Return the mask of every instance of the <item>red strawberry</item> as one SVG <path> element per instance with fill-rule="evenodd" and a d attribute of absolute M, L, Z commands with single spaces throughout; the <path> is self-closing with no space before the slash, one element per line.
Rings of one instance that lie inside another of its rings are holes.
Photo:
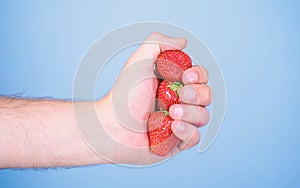
<path fill-rule="evenodd" d="M 150 147 L 150 151 L 155 154 L 159 156 L 166 156 L 175 146 L 179 144 L 180 140 L 180 139 L 176 137 L 173 133 L 171 129 L 171 126 L 173 119 L 169 116 L 167 111 L 163 112 L 164 111 L 157 111 L 152 114 L 149 119 L 148 124 L 148 134 Z"/>
<path fill-rule="evenodd" d="M 169 82 L 165 80 L 161 82 L 158 88 L 157 94 L 158 102 L 157 100 L 157 105 L 159 110 L 169 110 L 170 106 L 174 104 L 180 104 L 179 93 L 182 87 L 183 86 L 181 82 Z"/>
<path fill-rule="evenodd" d="M 190 58 L 187 54 L 180 50 L 166 50 L 159 55 L 157 59 L 155 67 L 158 74 L 164 79 L 171 82 L 180 81 L 184 70 L 188 69 L 188 68 L 192 67 L 192 62 Z"/>

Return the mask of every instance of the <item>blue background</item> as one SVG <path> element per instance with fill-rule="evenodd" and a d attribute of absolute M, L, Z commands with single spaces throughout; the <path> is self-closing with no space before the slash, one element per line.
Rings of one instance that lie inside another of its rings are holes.
<path fill-rule="evenodd" d="M 57 98 L 70 98 L 72 94 L 72 87 L 75 71 L 83 54 L 96 39 L 117 27 L 134 22 L 147 21 L 161 21 L 176 24 L 189 30 L 202 39 L 215 55 L 222 70 L 226 84 L 227 94 L 227 110 L 222 130 L 211 148 L 203 154 L 197 153 L 197 147 L 184 152 L 163 164 L 148 168 L 130 168 L 114 165 L 105 165 L 80 168 L 49 170 L 0 170 L 0 187 L 141 187 L 160 186 L 181 187 L 185 186 L 202 187 L 299 187 L 300 161 L 300 124 L 299 120 L 300 104 L 300 54 L 300 2 L 295 0 L 285 1 L 253 0 L 241 1 L 237 0 L 185 1 L 178 2 L 153 0 L 149 1 L 107 1 L 103 3 L 96 1 L 26 1 L 0 1 L 0 93 L 5 95 L 10 94 L 21 93 L 26 96 L 51 96 Z M 117 70 L 121 68 L 124 62 L 119 62 Z M 99 95 L 103 95 L 104 91 L 99 90 Z M 118 75 L 110 75 L 114 78 Z"/>

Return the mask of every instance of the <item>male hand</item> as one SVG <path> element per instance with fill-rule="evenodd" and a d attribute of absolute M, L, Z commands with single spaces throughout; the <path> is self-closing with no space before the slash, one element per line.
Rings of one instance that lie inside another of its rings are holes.
<path fill-rule="evenodd" d="M 106 133 L 112 140 L 103 142 L 109 144 L 98 154 L 103 158 L 111 162 L 116 163 L 140 165 L 147 165 L 155 163 L 170 157 L 183 150 L 191 148 L 199 142 L 200 138 L 200 134 L 197 128 L 208 123 L 209 119 L 209 113 L 205 106 L 209 105 L 212 99 L 210 87 L 206 84 L 208 81 L 208 75 L 206 69 L 200 66 L 194 66 L 184 71 L 182 78 L 184 85 L 180 93 L 180 98 L 183 104 L 178 104 L 171 106 L 169 111 L 170 115 L 174 120 L 172 124 L 172 130 L 177 137 L 181 140 L 181 143 L 176 147 L 165 157 L 160 157 L 150 152 L 147 131 L 147 122 L 150 115 L 153 111 L 159 80 L 155 75 L 153 69 L 154 64 L 159 54 L 165 50 L 176 49 L 182 50 L 186 46 L 187 42 L 185 38 L 173 38 L 157 33 L 152 33 L 139 48 L 128 60 L 109 94 L 96 103 L 99 119 Z"/>

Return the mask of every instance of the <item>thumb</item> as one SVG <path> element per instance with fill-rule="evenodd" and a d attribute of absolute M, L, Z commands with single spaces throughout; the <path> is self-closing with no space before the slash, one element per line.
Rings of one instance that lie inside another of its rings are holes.
<path fill-rule="evenodd" d="M 181 50 L 185 47 L 187 43 L 187 39 L 185 38 L 175 38 L 168 36 L 162 34 L 157 32 L 154 32 L 147 38 L 132 56 L 128 60 L 126 65 L 132 64 L 132 63 L 140 61 L 147 59 L 151 59 L 155 61 L 159 54 L 164 51 L 167 50 L 177 49 Z"/>

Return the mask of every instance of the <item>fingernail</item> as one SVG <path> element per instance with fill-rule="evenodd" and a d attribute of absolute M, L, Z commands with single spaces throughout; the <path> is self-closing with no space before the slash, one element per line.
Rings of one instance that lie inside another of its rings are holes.
<path fill-rule="evenodd" d="M 195 91 L 193 91 L 195 90 L 189 87 L 188 87 L 184 89 L 183 90 L 183 96 L 182 94 L 183 99 L 181 100 L 188 101 L 193 101 L 195 99 L 196 95 Z"/>
<path fill-rule="evenodd" d="M 186 76 L 189 81 L 189 82 L 193 82 L 196 81 L 198 76 L 195 72 L 191 71 L 189 72 L 187 72 Z"/>
<path fill-rule="evenodd" d="M 176 117 L 181 117 L 183 112 L 182 109 L 182 107 L 175 107 L 173 111 L 173 115 Z"/>

